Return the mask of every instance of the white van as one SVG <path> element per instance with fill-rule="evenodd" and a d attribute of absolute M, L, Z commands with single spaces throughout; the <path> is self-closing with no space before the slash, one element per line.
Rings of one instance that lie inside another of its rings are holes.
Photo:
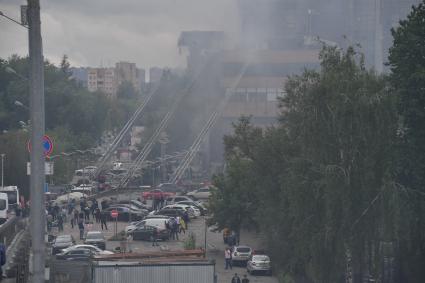
<path fill-rule="evenodd" d="M 5 193 L 0 193 L 0 225 L 6 222 L 8 217 L 8 195 Z"/>

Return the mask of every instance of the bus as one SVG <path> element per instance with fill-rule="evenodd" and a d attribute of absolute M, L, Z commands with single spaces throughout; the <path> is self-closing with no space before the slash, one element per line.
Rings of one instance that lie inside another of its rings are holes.
<path fill-rule="evenodd" d="M 0 193 L 0 225 L 1 225 L 7 221 L 8 215 L 8 197 L 6 193 Z"/>
<path fill-rule="evenodd" d="M 8 208 L 11 209 L 16 209 L 19 205 L 20 196 L 19 195 L 19 190 L 17 186 L 5 186 L 0 189 L 0 193 L 4 193 L 7 194 L 8 202 Z"/>

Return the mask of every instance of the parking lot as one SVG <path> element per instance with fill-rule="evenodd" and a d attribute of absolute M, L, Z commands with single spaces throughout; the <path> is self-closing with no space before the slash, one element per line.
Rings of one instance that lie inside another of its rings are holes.
<path fill-rule="evenodd" d="M 191 232 L 196 236 L 196 247 L 200 247 L 204 248 L 206 235 L 207 257 L 216 261 L 216 271 L 219 283 L 230 282 L 235 272 L 242 278 L 243 274 L 247 274 L 250 282 L 273 283 L 278 283 L 277 277 L 272 276 L 248 275 L 245 267 L 239 266 L 235 266 L 231 269 L 225 270 L 224 251 L 226 245 L 223 243 L 222 232 L 213 232 L 211 227 L 206 229 L 204 217 L 200 217 L 191 220 L 188 224 L 188 229 L 185 234 L 179 234 L 179 240 L 171 240 L 159 242 L 160 246 L 152 246 L 152 243 L 147 241 L 131 241 L 126 249 L 135 252 L 170 250 L 184 250 L 184 242 Z M 115 241 L 109 240 L 114 236 L 115 230 L 115 221 L 108 221 L 108 230 L 101 230 L 101 225 L 91 218 L 90 224 L 86 225 L 86 231 L 102 231 L 107 240 L 106 249 L 111 251 L 120 246 L 120 241 Z M 242 232 L 240 238 L 240 244 L 249 246 L 254 249 L 262 250 L 261 241 L 254 233 Z M 79 239 L 79 231 L 77 226 L 71 227 L 69 220 L 64 223 L 64 230 L 61 234 L 71 234 L 79 245 L 83 241 Z M 124 230 L 128 222 L 117 222 L 117 234 Z M 53 230 L 55 235 L 59 234 L 57 230 Z"/>

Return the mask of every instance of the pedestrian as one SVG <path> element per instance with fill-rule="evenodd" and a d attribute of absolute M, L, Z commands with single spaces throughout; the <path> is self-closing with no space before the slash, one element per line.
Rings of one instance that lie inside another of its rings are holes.
<path fill-rule="evenodd" d="M 232 277 L 231 283 L 241 283 L 241 281 L 237 273 L 236 272 L 233 278 Z"/>
<path fill-rule="evenodd" d="M 71 227 L 73 229 L 75 224 L 75 220 L 73 216 L 70 221 Z"/>
<path fill-rule="evenodd" d="M 52 214 L 48 214 L 47 217 L 47 231 L 50 232 L 51 232 L 52 228 L 53 217 Z"/>
<path fill-rule="evenodd" d="M 121 253 L 126 253 L 127 251 L 127 238 L 125 237 L 125 233 L 123 230 L 121 234 L 120 249 Z"/>
<path fill-rule="evenodd" d="M 244 274 L 244 276 L 242 280 L 242 283 L 249 283 L 249 279 L 248 279 L 246 274 Z"/>
<path fill-rule="evenodd" d="M 0 244 L 0 281 L 2 280 L 3 276 L 2 266 L 6 263 L 6 250 L 5 246 L 1 241 Z"/>
<path fill-rule="evenodd" d="M 107 214 L 108 216 L 107 212 L 101 212 L 100 216 L 101 228 L 103 230 L 105 226 L 106 231 L 107 229 L 108 231 L 106 220 L 107 222 Z"/>
<path fill-rule="evenodd" d="M 180 232 L 181 234 L 182 230 L 185 235 L 186 228 L 186 224 L 183 218 L 184 217 L 179 217 L 180 221 L 180 227 L 179 234 Z"/>
<path fill-rule="evenodd" d="M 186 224 L 186 228 L 187 227 L 190 220 L 189 215 L 186 209 L 183 213 L 183 216 L 182 216 Z"/>
<path fill-rule="evenodd" d="M 232 266 L 231 259 L 232 261 L 231 252 L 229 248 L 226 248 L 225 251 L 225 255 L 224 253 L 225 259 L 225 269 L 227 270 L 228 268 L 232 269 Z"/>
<path fill-rule="evenodd" d="M 153 232 L 151 236 L 152 246 L 159 246 L 158 242 L 157 244 L 158 231 L 156 227 L 154 227 Z"/>
<path fill-rule="evenodd" d="M 59 214 L 57 218 L 58 226 L 59 233 L 60 232 L 64 231 L 63 230 L 63 218 L 62 214 Z"/>
<path fill-rule="evenodd" d="M 100 210 L 101 209 L 97 208 L 95 210 L 95 215 L 96 223 L 99 223 L 100 222 L 101 214 Z"/>
<path fill-rule="evenodd" d="M 85 220 L 90 220 L 90 209 L 87 205 L 84 210 L 85 218 Z"/>
<path fill-rule="evenodd" d="M 73 216 L 75 224 L 79 223 L 78 222 L 79 214 L 79 212 L 75 207 L 73 211 Z"/>
<path fill-rule="evenodd" d="M 129 253 L 133 252 L 132 251 L 131 247 L 132 245 L 133 237 L 131 233 L 130 232 L 127 236 L 127 248 Z"/>
<path fill-rule="evenodd" d="M 84 236 L 84 223 L 83 219 L 79 219 L 78 225 L 80 233 L 80 240 L 83 240 Z"/>

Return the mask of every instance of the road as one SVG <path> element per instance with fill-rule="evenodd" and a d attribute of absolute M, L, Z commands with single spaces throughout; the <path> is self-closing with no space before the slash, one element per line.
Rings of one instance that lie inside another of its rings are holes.
<path fill-rule="evenodd" d="M 159 251 L 160 249 L 179 250 L 184 248 L 184 241 L 191 232 L 195 234 L 196 238 L 196 247 L 204 247 L 205 227 L 205 222 L 203 217 L 200 217 L 191 221 L 188 226 L 188 230 L 185 234 L 181 234 L 179 240 L 172 240 L 161 243 L 159 247 L 152 247 L 151 242 L 141 241 L 133 241 L 130 245 L 130 249 L 135 252 L 152 251 Z M 218 283 L 224 283 L 231 282 L 231 279 L 234 273 L 238 273 L 242 279 L 242 274 L 247 274 L 245 267 L 235 267 L 231 270 L 224 270 L 224 250 L 225 246 L 222 240 L 222 234 L 219 232 L 214 232 L 207 228 L 207 244 L 208 248 L 207 257 L 216 260 L 216 272 L 218 276 Z M 242 233 L 240 243 L 248 245 L 254 249 L 261 249 L 261 246 L 258 246 L 259 240 L 252 233 Z M 248 275 L 250 282 L 273 283 L 277 283 L 278 282 L 277 278 L 268 276 L 256 276 Z M 83 243 L 79 238 L 79 231 L 76 226 L 72 229 L 68 220 L 64 226 L 64 230 L 61 234 L 72 234 L 78 243 Z M 114 222 L 108 222 L 108 230 L 103 231 L 106 239 L 111 238 L 114 234 Z M 107 249 L 112 251 L 121 244 L 120 242 L 107 240 Z M 96 223 L 94 222 L 88 230 L 101 230 L 100 223 Z M 127 223 L 125 222 L 118 222 L 118 232 L 123 231 Z M 211 250 L 212 246 L 216 247 L 217 251 Z"/>

